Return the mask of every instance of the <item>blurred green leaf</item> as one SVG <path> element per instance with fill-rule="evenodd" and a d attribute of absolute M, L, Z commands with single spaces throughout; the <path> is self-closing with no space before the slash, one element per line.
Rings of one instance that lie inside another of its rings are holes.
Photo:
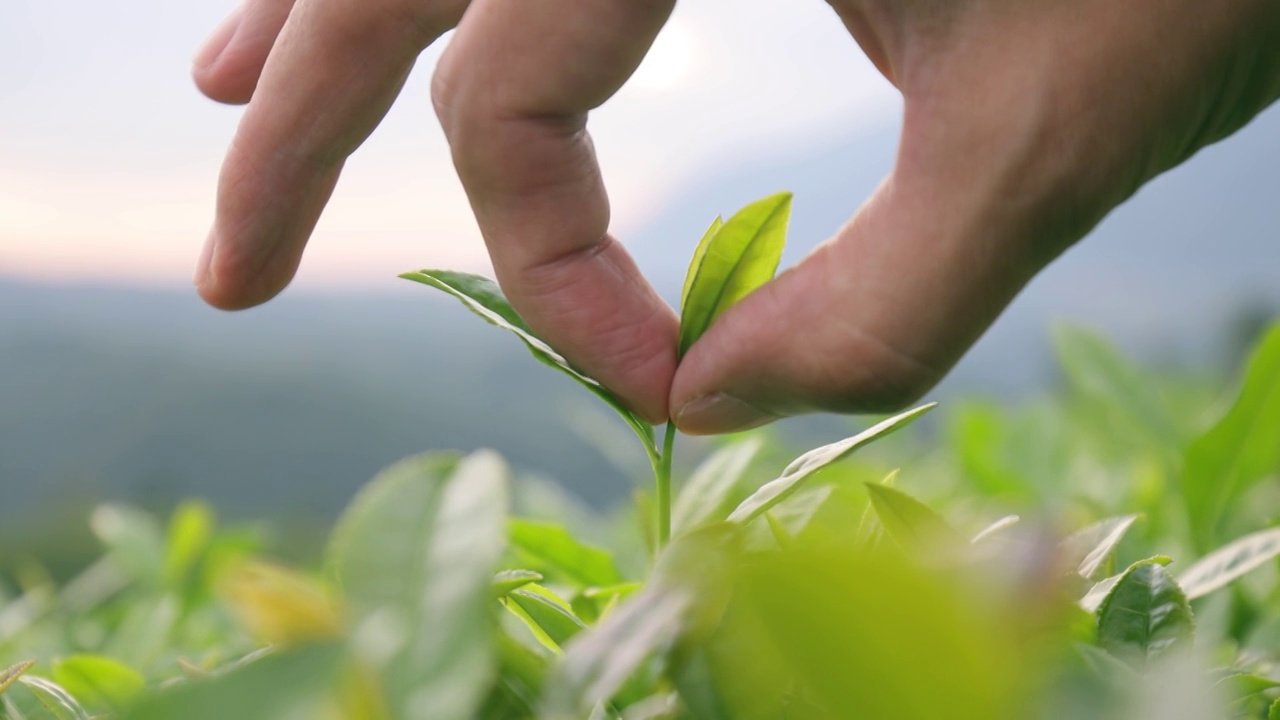
<path fill-rule="evenodd" d="M 99 713 L 123 709 L 139 698 L 145 689 L 146 681 L 140 673 L 110 658 L 92 655 L 76 655 L 53 663 L 53 679 L 92 712 Z"/>
<path fill-rule="evenodd" d="M 530 584 L 540 582 L 545 578 L 542 574 L 534 571 L 521 569 L 503 570 L 495 575 L 492 584 L 494 596 L 500 599 L 515 590 Z"/>
<path fill-rule="evenodd" d="M 334 700 L 333 694 L 343 655 L 341 648 L 331 645 L 320 645 L 270 655 L 207 680 L 182 682 L 146 699 L 131 711 L 121 716 L 120 720 L 269 720 L 320 718 Z"/>
<path fill-rule="evenodd" d="M 1108 571 L 1117 546 L 1138 519 L 1137 514 L 1108 518 L 1090 525 L 1078 531 L 1062 542 L 1060 546 L 1063 563 L 1075 569 L 1076 573 L 1086 580 L 1097 580 Z"/>
<path fill-rule="evenodd" d="M 504 548 L 507 499 L 507 467 L 497 455 L 486 450 L 460 459 L 456 454 L 430 453 L 411 458 L 386 469 L 359 494 L 337 524 L 329 553 L 330 568 L 340 583 L 351 611 L 357 649 L 373 666 L 385 668 L 388 694 L 394 714 L 405 720 L 462 720 L 476 713 L 495 671 L 490 611 L 493 573 Z"/>
<path fill-rule="evenodd" d="M 1073 387 L 1090 405 L 1098 410 L 1097 416 L 1111 434 L 1126 433 L 1130 440 L 1146 439 L 1159 449 L 1172 449 L 1178 447 L 1180 439 L 1169 410 L 1149 376 L 1127 358 L 1111 341 L 1098 331 L 1077 326 L 1059 325 L 1052 332 L 1059 361 Z"/>
<path fill-rule="evenodd" d="M 740 529 L 732 524 L 710 525 L 676 539 L 665 549 L 648 583 L 616 608 L 588 633 L 582 634 L 566 647 L 564 657 L 550 680 L 543 702 L 543 720 L 578 720 L 601 703 L 609 702 L 650 657 L 691 633 L 715 623 L 727 599 L 728 566 L 740 543 Z"/>
<path fill-rule="evenodd" d="M 716 319 L 731 306 L 774 277 L 785 245 L 787 223 L 790 216 L 792 197 L 791 193 L 780 193 L 751 203 L 733 215 L 720 227 L 706 236 L 700 244 L 686 278 L 681 317 L 678 352 L 681 357 L 707 330 Z"/>
<path fill-rule="evenodd" d="M 47 679 L 30 675 L 24 675 L 18 679 L 19 684 L 33 696 L 38 704 L 53 718 L 57 720 L 89 720 L 89 714 L 73 696 L 56 683 Z M 34 715 L 28 711 L 27 716 Z"/>
<path fill-rule="evenodd" d="M 1235 403 L 1219 422 L 1189 445 L 1185 450 L 1183 485 L 1185 506 L 1192 525 L 1193 537 L 1199 550 L 1207 550 L 1214 543 L 1222 516 L 1241 493 L 1262 478 L 1280 471 L 1280 387 L 1280 323 L 1270 329 L 1257 346 L 1247 366 L 1243 386 Z"/>
<path fill-rule="evenodd" d="M 1098 614 L 1098 645 L 1136 668 L 1146 668 L 1153 661 L 1177 647 L 1190 645 L 1194 631 L 1192 612 L 1186 596 L 1158 558 L 1137 562 L 1123 574 L 1100 607 Z"/>
<path fill-rule="evenodd" d="M 887 419 L 859 434 L 836 443 L 821 447 L 804 454 L 787 466 L 779 478 L 766 484 L 740 504 L 728 518 L 730 522 L 747 523 L 772 508 L 800 489 L 806 479 L 824 467 L 840 460 L 862 447 L 907 425 L 935 407 L 937 403 L 931 403 Z"/>
<path fill-rule="evenodd" d="M 1275 688 L 1280 687 L 1280 681 L 1250 673 L 1234 673 L 1218 681 L 1215 686 L 1225 701 L 1229 703 L 1236 704 Z"/>
<path fill-rule="evenodd" d="M 872 549 L 880 542 L 884 533 L 884 527 L 873 506 L 870 502 L 869 497 L 860 519 L 855 535 L 854 547 L 863 551 Z M 900 471 L 895 469 L 879 481 L 882 486 L 892 488 L 896 486 Z"/>
<path fill-rule="evenodd" d="M 162 533 L 155 517 L 138 509 L 125 506 L 108 504 L 95 508 L 90 519 L 90 526 L 94 533 L 107 549 L 108 555 L 119 569 L 127 573 L 135 580 L 150 588 L 160 588 L 163 578 L 166 552 Z"/>
<path fill-rule="evenodd" d="M 553 524 L 512 518 L 508 524 L 511 543 L 520 550 L 546 565 L 539 570 L 546 572 L 551 572 L 584 586 L 607 586 L 621 583 L 623 579 L 618 571 L 611 554 L 605 550 L 588 545 L 579 541 L 563 527 Z"/>
<path fill-rule="evenodd" d="M 1189 567 L 1178 576 L 1178 581 L 1189 599 L 1196 599 L 1227 585 L 1280 555 L 1280 528 L 1274 528 L 1243 537 L 1209 554 Z"/>
<path fill-rule="evenodd" d="M 213 537 L 215 526 L 215 516 L 213 510 L 205 503 L 197 501 L 188 501 L 179 505 L 172 515 L 169 526 L 166 546 L 167 550 L 164 568 L 164 576 L 167 587 L 176 591 L 183 587 L 195 565 L 208 547 Z"/>
<path fill-rule="evenodd" d="M 907 552 L 929 555 L 939 552 L 953 552 L 968 545 L 968 541 L 953 528 L 940 516 L 922 503 L 901 491 L 884 485 L 868 484 L 867 487 L 872 505 L 888 534 Z"/>
<path fill-rule="evenodd" d="M 733 494 L 753 460 L 759 452 L 764 442 L 758 437 L 751 437 L 719 449 L 700 464 L 680 491 L 673 509 L 673 527 L 677 534 L 711 521 L 722 521 L 728 513 L 729 507 Z"/>
<path fill-rule="evenodd" d="M 1007 529 L 1017 524 L 1021 521 L 1021 517 L 1017 515 L 1009 515 L 1000 518 L 987 526 L 973 536 L 970 541 L 971 544 L 978 544 L 998 535 Z"/>
<path fill-rule="evenodd" d="M 1272 703 L 1267 716 L 1269 720 L 1280 720 L 1280 699 L 1278 699 Z"/>
<path fill-rule="evenodd" d="M 444 270 L 425 269 L 415 272 L 404 273 L 400 277 L 439 289 L 460 300 L 469 310 L 494 326 L 508 330 L 520 338 L 538 361 L 569 376 L 613 408 L 651 451 L 656 450 L 652 425 L 631 411 L 614 395 L 598 382 L 576 369 L 562 356 L 536 335 L 509 303 L 496 283 L 481 276 Z"/>

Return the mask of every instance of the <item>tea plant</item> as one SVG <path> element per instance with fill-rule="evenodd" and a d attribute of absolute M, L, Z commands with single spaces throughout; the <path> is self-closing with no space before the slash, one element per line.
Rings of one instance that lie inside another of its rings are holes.
<path fill-rule="evenodd" d="M 909 448 L 915 458 L 902 473 L 855 452 L 924 416 L 931 404 L 885 419 L 853 437 L 805 453 L 776 473 L 759 474 L 781 451 L 762 431 L 731 438 L 678 484 L 672 476 L 675 428 L 660 433 L 535 335 L 491 281 L 473 275 L 425 269 L 404 276 L 446 292 L 488 322 L 516 334 L 537 360 L 573 378 L 617 412 L 643 445 L 653 471 L 652 507 L 639 505 L 651 540 L 644 568 L 623 561 L 629 548 L 589 544 L 556 517 L 510 517 L 513 495 L 522 488 L 496 453 L 429 452 L 388 467 L 356 496 L 331 533 L 323 572 L 301 572 L 264 560 L 260 541 L 246 529 L 218 529 L 211 510 L 195 502 L 178 508 L 166 528 L 146 513 L 114 505 L 98 509 L 90 523 L 107 550 L 104 559 L 58 589 L 32 565 L 11 592 L 0 586 L 0 668 L 0 713 L 7 720 L 234 718 L 642 720 L 1137 718 L 1268 718 L 1279 720 L 1280 528 L 1273 527 L 1280 469 L 1280 324 L 1260 340 L 1234 405 L 1216 411 L 1211 394 L 1154 381 L 1098 335 L 1072 328 L 1059 330 L 1059 354 L 1068 388 L 1055 402 L 1008 411 L 964 402 L 950 415 L 947 449 Z M 761 200 L 711 227 L 699 243 L 682 293 L 679 351 L 683 355 L 726 309 L 774 276 L 782 250 L 791 198 L 786 193 Z M 1183 568 L 1170 557 L 1198 557 Z"/>

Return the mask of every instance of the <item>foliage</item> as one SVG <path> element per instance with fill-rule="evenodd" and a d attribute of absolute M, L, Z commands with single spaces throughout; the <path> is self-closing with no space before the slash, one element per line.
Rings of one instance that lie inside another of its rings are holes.
<path fill-rule="evenodd" d="M 137 509 L 105 505 L 89 519 L 105 554 L 62 588 L 33 566 L 0 589 L 0 720 L 236 718 L 642 720 L 1137 718 L 1278 718 L 1280 634 L 1280 528 L 1273 528 L 1280 460 L 1280 324 L 1260 341 L 1234 402 L 1224 405 L 1145 373 L 1104 338 L 1073 327 L 1057 332 L 1066 387 L 1055 399 L 1010 410 L 961 402 L 947 415 L 946 445 L 882 438 L 925 415 L 931 404 L 898 415 L 784 464 L 780 442 L 759 431 L 724 440 L 682 484 L 673 482 L 673 428 L 663 436 L 538 338 L 489 280 L 428 269 L 407 276 L 448 293 L 489 322 L 517 334 L 539 361 L 569 375 L 619 413 L 654 463 L 654 491 L 635 506 L 645 532 L 606 543 L 587 540 L 570 516 L 509 517 L 512 475 L 494 452 L 428 452 L 388 467 L 355 497 L 333 531 L 322 571 L 297 570 L 273 562 L 255 533 L 220 525 L 207 505 L 185 503 L 165 523 Z M 773 276 L 780 257 L 790 195 L 769 197 L 712 226 L 697 249 L 682 300 L 681 351 L 688 349 L 724 310 Z"/>

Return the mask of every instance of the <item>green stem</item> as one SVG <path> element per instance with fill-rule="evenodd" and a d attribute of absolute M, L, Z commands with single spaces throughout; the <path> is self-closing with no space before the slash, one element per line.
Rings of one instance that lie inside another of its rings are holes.
<path fill-rule="evenodd" d="M 657 457 L 654 469 L 657 488 L 657 548 L 659 552 L 669 541 L 671 532 L 671 481 L 672 459 L 676 428 L 673 422 L 667 422 L 661 455 Z"/>

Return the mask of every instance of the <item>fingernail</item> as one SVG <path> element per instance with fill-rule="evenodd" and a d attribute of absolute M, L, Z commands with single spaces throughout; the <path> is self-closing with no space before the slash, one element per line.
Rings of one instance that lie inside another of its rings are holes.
<path fill-rule="evenodd" d="M 215 237 L 211 233 L 205 242 L 198 260 L 193 280 L 194 283 L 197 288 L 202 287 L 210 277 L 211 265 L 216 243 Z"/>
<path fill-rule="evenodd" d="M 199 69 L 204 69 L 213 65 L 229 45 L 240 25 L 243 14 L 242 6 L 232 11 L 215 29 L 199 49 L 193 59 L 193 65 Z"/>
<path fill-rule="evenodd" d="M 731 395 L 724 393 L 714 393 L 689 402 L 683 406 L 676 416 L 677 425 L 686 433 L 699 435 L 739 431 L 761 426 L 777 418 L 760 410 Z"/>

